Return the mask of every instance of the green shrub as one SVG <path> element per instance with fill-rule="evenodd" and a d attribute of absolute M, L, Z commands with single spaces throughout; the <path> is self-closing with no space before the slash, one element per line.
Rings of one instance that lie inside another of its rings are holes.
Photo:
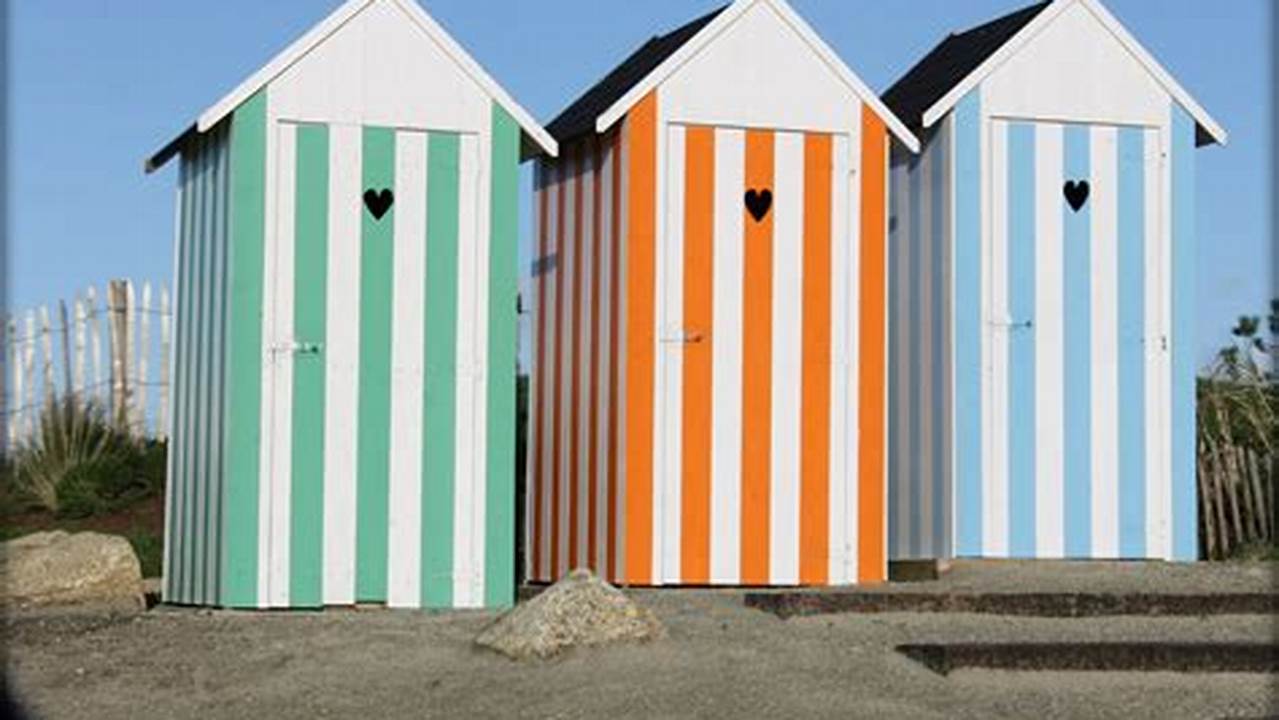
<path fill-rule="evenodd" d="M 47 406 L 41 414 L 36 435 L 16 449 L 12 477 L 14 489 L 28 502 L 51 512 L 58 512 L 60 499 L 59 487 L 74 469 L 99 462 L 120 452 L 124 439 L 106 420 L 103 412 L 96 405 L 70 396 Z"/>
<path fill-rule="evenodd" d="M 162 573 L 163 555 L 163 539 L 158 535 L 141 528 L 132 528 L 126 536 L 140 561 L 143 578 L 160 577 Z"/>

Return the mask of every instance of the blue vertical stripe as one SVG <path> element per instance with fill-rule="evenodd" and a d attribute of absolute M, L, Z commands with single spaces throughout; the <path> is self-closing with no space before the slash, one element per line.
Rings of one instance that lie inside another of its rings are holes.
<path fill-rule="evenodd" d="M 981 310 L 981 111 L 979 89 L 969 93 L 958 105 L 954 113 L 955 133 L 955 167 L 954 178 L 956 235 L 954 256 L 955 272 L 954 314 L 955 330 L 955 403 L 956 472 L 955 480 L 956 554 L 962 556 L 981 555 L 982 546 L 982 477 L 981 352 L 982 323 Z"/>
<path fill-rule="evenodd" d="M 1013 324 L 1009 331 L 1008 360 L 1008 410 L 1009 550 L 1012 557 L 1033 557 L 1036 549 L 1035 503 L 1035 435 L 1036 421 L 1035 335 L 1033 325 L 1035 314 L 1036 222 L 1036 181 L 1035 126 L 1025 122 L 1008 125 L 1008 208 L 1007 263 L 1008 314 Z"/>
<path fill-rule="evenodd" d="M 907 462 L 911 504 L 910 513 L 909 551 L 912 557 L 920 557 L 922 541 L 922 459 L 923 449 L 921 429 L 922 399 L 922 344 L 923 334 L 921 304 L 920 300 L 923 280 L 922 255 L 923 236 L 922 231 L 922 184 L 923 166 L 920 156 L 913 156 L 909 165 L 909 190 L 910 234 L 908 240 L 910 251 L 908 294 L 909 314 L 907 322 L 909 376 L 908 385 L 909 430 Z"/>
<path fill-rule="evenodd" d="M 1119 495 L 1120 555 L 1126 558 L 1141 558 L 1146 556 L 1146 495 L 1145 290 L 1145 132 L 1142 128 L 1122 128 L 1119 132 L 1118 259 L 1119 305 L 1118 309 L 1119 435 Z"/>
<path fill-rule="evenodd" d="M 1196 243 L 1195 213 L 1196 181 L 1194 157 L 1196 127 L 1194 121 L 1179 104 L 1173 108 L 1172 157 L 1172 336 L 1171 340 L 1172 446 L 1172 553 L 1175 560 L 1192 561 L 1198 558 L 1196 487 L 1196 444 L 1194 340 L 1196 281 L 1195 277 Z"/>
<path fill-rule="evenodd" d="M 1083 558 L 1091 556 L 1091 302 L 1091 200 L 1076 212 L 1063 198 L 1064 227 L 1063 246 L 1064 293 L 1064 440 L 1065 454 L 1063 460 L 1065 553 L 1069 557 Z M 1065 130 L 1064 182 L 1090 181 L 1090 129 L 1085 126 L 1067 126 Z"/>
<path fill-rule="evenodd" d="M 949 306 L 946 290 L 944 257 L 947 235 L 945 231 L 944 198 L 946 190 L 946 152 L 945 131 L 935 134 L 929 151 L 932 155 L 932 169 L 930 198 L 932 258 L 931 274 L 932 294 L 932 355 L 931 359 L 932 383 L 931 411 L 932 421 L 932 465 L 931 492 L 933 508 L 932 546 L 926 550 L 930 557 L 944 557 L 946 550 L 944 539 L 945 517 L 950 508 L 945 504 L 944 488 L 948 456 L 946 439 L 947 417 L 945 413 L 944 397 L 947 362 L 944 345 L 945 313 Z"/>

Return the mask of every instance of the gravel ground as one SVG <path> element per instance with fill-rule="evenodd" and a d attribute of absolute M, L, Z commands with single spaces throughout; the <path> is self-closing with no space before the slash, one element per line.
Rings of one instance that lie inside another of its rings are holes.
<path fill-rule="evenodd" d="M 21 699 L 42 718 L 141 718 L 508 717 L 565 718 L 827 716 L 882 718 L 1185 718 L 1260 717 L 1279 711 L 1275 676 L 1153 673 L 1022 673 L 964 670 L 943 678 L 897 654 L 892 647 L 903 642 L 1045 640 L 1262 640 L 1276 637 L 1274 617 L 1046 619 L 959 615 L 839 615 L 784 620 L 744 607 L 732 592 L 632 592 L 666 624 L 670 637 L 652 644 L 574 651 L 552 662 L 517 663 L 473 646 L 472 639 L 496 617 L 488 613 L 433 614 L 376 610 L 257 614 L 161 609 L 142 614 L 43 613 L 12 616 L 7 622 L 10 678 Z"/>

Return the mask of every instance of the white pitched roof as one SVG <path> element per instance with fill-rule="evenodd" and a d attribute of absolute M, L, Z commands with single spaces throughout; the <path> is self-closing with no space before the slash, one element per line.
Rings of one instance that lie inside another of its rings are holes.
<path fill-rule="evenodd" d="M 369 6 L 377 2 L 389 2 L 399 8 L 457 64 L 459 68 L 510 114 L 530 138 L 551 157 L 558 155 L 558 144 L 466 51 L 413 0 L 348 0 L 344 4 L 302 36 L 241 84 L 200 115 L 194 126 L 170 143 L 147 162 L 147 170 L 152 171 L 167 162 L 177 144 L 187 135 L 193 132 L 203 133 L 215 126 L 244 102 L 299 61 Z"/>
<path fill-rule="evenodd" d="M 997 68 L 1027 45 L 1045 27 L 1051 23 L 1072 4 L 1079 4 L 1089 10 L 1096 18 L 1152 77 L 1187 111 L 1215 142 L 1225 145 L 1229 134 L 1204 109 L 1154 58 L 1098 0 L 1056 0 L 1051 4 L 923 114 L 923 127 L 930 127 L 947 114 L 965 96 L 982 82 Z"/>
<path fill-rule="evenodd" d="M 910 131 L 817 34 L 791 7 L 785 0 L 736 0 L 728 7 L 612 105 L 596 120 L 596 131 L 602 133 L 612 126 L 653 89 L 669 78 L 715 39 L 756 3 L 766 3 L 773 7 L 825 64 L 865 103 L 870 106 L 899 140 L 913 152 L 919 152 L 919 141 Z"/>

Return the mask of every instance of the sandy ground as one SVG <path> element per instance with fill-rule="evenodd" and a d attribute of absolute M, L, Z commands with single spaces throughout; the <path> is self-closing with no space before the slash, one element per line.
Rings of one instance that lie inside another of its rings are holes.
<path fill-rule="evenodd" d="M 171 609 L 116 615 L 47 611 L 8 618 L 9 681 L 34 715 L 45 718 L 164 718 L 519 717 L 542 718 L 736 717 L 997 718 L 1189 718 L 1260 717 L 1279 712 L 1276 676 L 1151 673 L 1029 673 L 962 671 L 943 678 L 894 652 L 899 643 L 950 640 L 1263 640 L 1275 637 L 1275 617 L 1040 619 L 963 615 L 844 615 L 784 620 L 744 607 L 734 592 L 634 592 L 667 624 L 670 638 L 650 645 L 575 651 L 552 662 L 519 664 L 473 647 L 472 638 L 496 616 L 488 613 L 433 614 L 376 610 L 257 614 Z"/>

